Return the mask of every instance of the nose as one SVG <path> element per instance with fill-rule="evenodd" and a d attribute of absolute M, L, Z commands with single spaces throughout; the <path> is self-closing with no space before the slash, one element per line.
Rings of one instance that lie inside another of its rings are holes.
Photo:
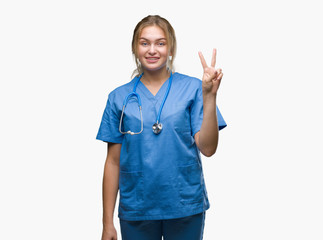
<path fill-rule="evenodd" d="M 149 53 L 150 55 L 154 55 L 156 52 L 156 46 L 153 44 L 151 44 L 149 49 Z"/>

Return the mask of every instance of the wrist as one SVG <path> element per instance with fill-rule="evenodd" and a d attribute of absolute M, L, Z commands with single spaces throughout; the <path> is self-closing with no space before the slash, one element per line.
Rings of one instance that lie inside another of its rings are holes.
<path fill-rule="evenodd" d="M 114 224 L 112 223 L 108 223 L 110 224 L 103 224 L 103 230 L 107 231 L 111 229 L 112 228 L 114 228 Z"/>
<path fill-rule="evenodd" d="M 203 100 L 205 101 L 209 101 L 214 102 L 216 101 L 217 93 L 213 94 L 215 93 L 207 93 L 203 92 Z"/>
<path fill-rule="evenodd" d="M 104 227 L 107 226 L 115 225 L 114 224 L 113 219 L 104 219 L 106 220 L 102 220 L 104 221 L 102 222 Z"/>

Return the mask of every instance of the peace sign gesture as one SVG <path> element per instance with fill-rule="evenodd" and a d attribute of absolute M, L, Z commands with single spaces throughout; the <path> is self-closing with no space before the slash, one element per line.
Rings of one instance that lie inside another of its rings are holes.
<path fill-rule="evenodd" d="M 199 52 L 199 56 L 201 61 L 202 66 L 204 70 L 202 81 L 202 84 L 203 94 L 209 94 L 216 95 L 217 92 L 222 78 L 223 76 L 222 70 L 221 68 L 217 69 L 215 69 L 216 59 L 216 49 L 213 49 L 212 59 L 211 62 L 211 66 L 209 67 L 206 63 L 204 57 L 201 52 Z"/>

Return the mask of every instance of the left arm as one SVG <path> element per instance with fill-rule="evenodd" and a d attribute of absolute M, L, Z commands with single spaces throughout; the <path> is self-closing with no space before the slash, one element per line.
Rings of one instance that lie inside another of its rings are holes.
<path fill-rule="evenodd" d="M 203 101 L 203 120 L 200 131 L 196 133 L 194 137 L 197 145 L 202 154 L 209 157 L 213 155 L 216 151 L 218 144 L 219 133 L 218 126 L 216 107 L 216 98 L 220 83 L 223 76 L 222 69 L 215 69 L 216 57 L 216 49 L 214 49 L 213 52 L 211 64 L 211 67 L 208 67 L 203 56 L 201 52 L 199 52 L 199 56 L 204 70 L 202 81 Z"/>

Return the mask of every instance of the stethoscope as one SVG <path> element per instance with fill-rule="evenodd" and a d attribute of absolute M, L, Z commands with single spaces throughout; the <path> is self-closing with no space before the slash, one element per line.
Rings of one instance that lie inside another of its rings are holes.
<path fill-rule="evenodd" d="M 128 134 L 133 135 L 142 133 L 143 129 L 142 107 L 140 97 L 138 93 L 136 93 L 136 89 L 139 82 L 142 77 L 143 73 L 137 78 L 137 79 L 134 86 L 133 91 L 128 94 L 124 100 L 123 105 L 120 121 L 119 126 L 119 132 L 123 134 Z M 141 128 L 140 132 L 133 132 L 129 130 L 127 132 L 123 132 L 121 129 L 124 112 L 129 98 L 134 96 L 137 98 L 140 114 L 141 124 Z M 162 131 L 163 127 L 163 126 L 160 122 L 160 118 L 162 110 L 168 95 L 172 82 L 172 73 L 170 73 L 169 81 L 168 86 L 158 113 L 156 123 L 154 123 L 152 127 L 154 134 L 158 134 Z"/>

